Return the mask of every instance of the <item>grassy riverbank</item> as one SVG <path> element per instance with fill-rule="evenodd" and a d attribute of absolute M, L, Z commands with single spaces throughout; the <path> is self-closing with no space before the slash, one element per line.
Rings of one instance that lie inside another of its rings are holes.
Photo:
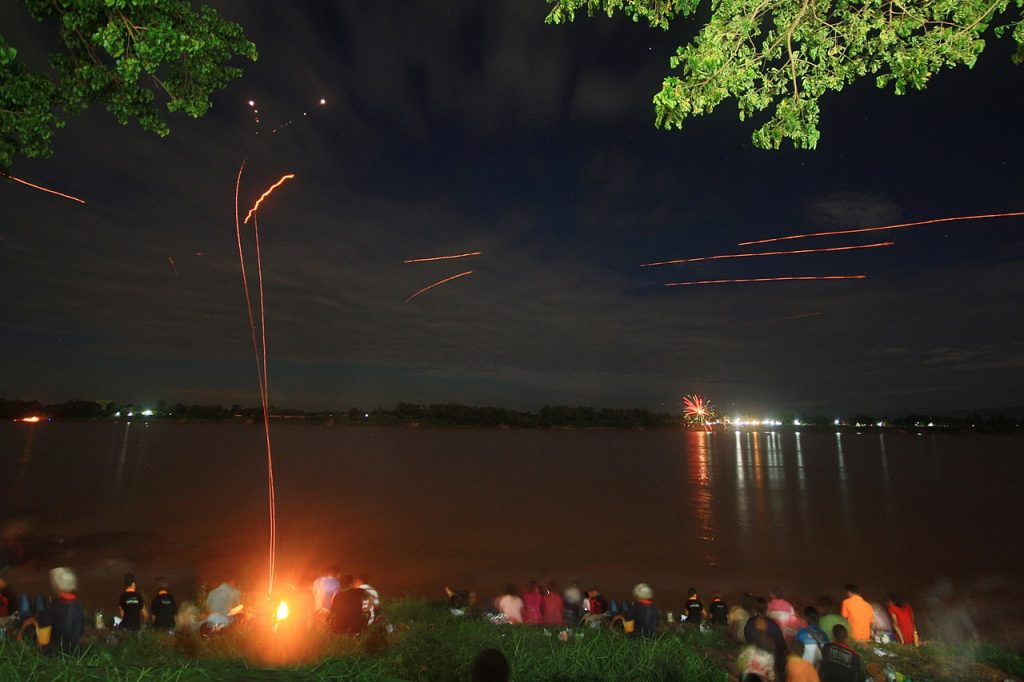
<path fill-rule="evenodd" d="M 126 682 L 185 680 L 467 680 L 470 662 L 479 650 L 492 646 L 501 649 L 511 662 L 514 680 L 590 681 L 661 680 L 725 681 L 734 678 L 733 661 L 739 649 L 718 633 L 702 633 L 687 629 L 668 632 L 651 641 L 635 641 L 605 630 L 577 630 L 564 642 L 553 629 L 503 626 L 452 617 L 441 605 L 415 600 L 394 600 L 384 604 L 395 629 L 391 634 L 381 628 L 356 639 L 334 637 L 324 633 L 302 634 L 287 645 L 279 645 L 265 632 L 246 630 L 204 640 L 149 632 L 115 641 L 93 641 L 80 656 L 61 659 L 46 657 L 16 641 L 0 642 L 0 680 L 114 680 Z M 933 644 L 917 649 L 894 646 L 865 651 L 865 660 L 889 665 L 917 682 L 932 680 L 995 681 L 1024 678 L 1024 658 L 987 644 L 957 647 Z"/>

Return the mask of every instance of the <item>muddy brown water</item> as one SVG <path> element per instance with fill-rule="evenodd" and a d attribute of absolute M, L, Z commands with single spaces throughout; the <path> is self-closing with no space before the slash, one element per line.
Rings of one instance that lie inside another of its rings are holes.
<path fill-rule="evenodd" d="M 324 565 L 335 562 L 346 572 L 366 571 L 382 593 L 440 597 L 445 585 L 496 595 L 506 583 L 549 578 L 600 587 L 609 597 L 626 597 L 636 581 L 651 583 L 661 608 L 678 611 L 688 589 L 765 593 L 777 585 L 802 604 L 823 593 L 839 597 L 844 583 L 856 582 L 871 601 L 895 590 L 907 593 L 921 615 L 923 635 L 961 637 L 976 631 L 1019 648 L 1024 641 L 1020 488 L 1024 479 L 1024 438 L 1013 436 L 884 432 L 655 432 L 431 429 L 273 425 L 279 545 L 276 582 L 306 586 Z M 131 423 L 0 425 L 0 462 L 6 483 L 0 502 L 5 537 L 20 541 L 24 560 L 7 574 L 18 590 L 44 590 L 46 569 L 64 563 L 77 568 L 86 607 L 114 611 L 123 573 L 132 571 L 150 594 L 159 575 L 166 575 L 182 599 L 231 575 L 254 590 L 265 589 L 267 569 L 266 465 L 261 430 L 254 425 Z M 17 547 L 7 542 L 8 563 Z"/>

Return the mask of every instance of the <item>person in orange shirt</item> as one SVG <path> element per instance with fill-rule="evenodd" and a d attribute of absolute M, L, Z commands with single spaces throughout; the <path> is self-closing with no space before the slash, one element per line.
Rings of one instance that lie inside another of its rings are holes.
<path fill-rule="evenodd" d="M 865 642 L 870 641 L 871 625 L 874 613 L 873 609 L 870 604 L 861 597 L 859 591 L 855 585 L 850 584 L 846 586 L 847 597 L 842 603 L 841 615 L 850 622 L 850 636 L 854 641 Z"/>
<path fill-rule="evenodd" d="M 790 654 L 787 660 L 786 673 L 786 678 L 787 682 L 820 682 L 820 678 L 817 671 L 812 663 L 803 659 L 804 649 L 803 641 L 795 640 L 790 646 Z"/>

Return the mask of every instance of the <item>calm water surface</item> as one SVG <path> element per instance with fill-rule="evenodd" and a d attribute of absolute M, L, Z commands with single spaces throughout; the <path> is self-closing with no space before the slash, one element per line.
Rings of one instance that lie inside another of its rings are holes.
<path fill-rule="evenodd" d="M 856 581 L 870 597 L 898 588 L 923 601 L 943 579 L 979 603 L 1012 603 L 1017 614 L 1024 600 L 1019 570 L 1024 556 L 1019 530 L 1024 451 L 1021 438 L 977 435 L 831 432 L 525 431 L 377 428 L 282 425 L 272 427 L 277 481 L 280 578 L 305 583 L 324 563 L 336 562 L 347 571 L 367 570 L 383 592 L 438 595 L 445 584 L 496 593 L 506 582 L 548 577 L 600 586 L 612 596 L 625 596 L 636 581 L 650 582 L 663 602 L 681 601 L 685 588 L 764 591 L 779 584 L 795 595 L 837 594 L 845 582 Z M 38 584 L 42 569 L 59 561 L 80 567 L 85 597 L 113 606 L 122 573 L 133 569 L 143 582 L 168 573 L 182 593 L 232 574 L 256 584 L 266 575 L 266 469 L 260 428 L 250 425 L 128 423 L 0 425 L 0 463 L 7 478 L 0 510 L 8 531 L 21 533 L 29 562 L 13 575 L 27 586 Z"/>

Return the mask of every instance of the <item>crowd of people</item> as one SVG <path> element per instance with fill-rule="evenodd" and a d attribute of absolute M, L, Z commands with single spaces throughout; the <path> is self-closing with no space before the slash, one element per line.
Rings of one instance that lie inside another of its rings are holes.
<path fill-rule="evenodd" d="M 565 636 L 572 627 L 611 627 L 633 637 L 651 637 L 664 628 L 690 627 L 705 630 L 717 627 L 742 646 L 736 665 L 743 682 L 861 682 L 865 673 L 855 644 L 875 642 L 917 645 L 919 641 L 913 608 L 899 593 L 890 594 L 885 606 L 867 601 L 854 584 L 847 585 L 839 608 L 827 595 L 798 611 L 779 588 L 771 591 L 767 599 L 746 593 L 731 607 L 717 590 L 705 604 L 696 589 L 690 588 L 680 614 L 658 611 L 653 590 L 646 582 L 635 585 L 630 600 L 607 599 L 598 588 L 584 590 L 574 581 L 561 590 L 554 581 L 529 581 L 521 592 L 513 583 L 492 600 L 479 601 L 473 591 L 445 589 L 449 606 L 455 615 L 475 614 L 501 624 L 562 628 Z M 230 579 L 207 593 L 203 619 L 198 606 L 187 602 L 180 606 L 164 581 L 158 582 L 153 600 L 147 600 L 139 590 L 135 575 L 127 574 L 112 623 L 114 630 L 137 631 L 145 626 L 168 632 L 190 628 L 204 636 L 225 632 L 248 617 L 239 588 Z M 77 595 L 77 577 L 69 567 L 57 567 L 50 572 L 51 597 L 18 595 L 0 577 L 0 623 L 24 636 L 33 636 L 46 651 L 71 652 L 78 648 L 86 623 L 86 613 Z M 306 596 L 311 603 L 312 622 L 320 623 L 341 635 L 357 635 L 382 618 L 380 594 L 363 575 L 344 575 L 332 565 L 314 580 Z M 95 612 L 95 629 L 107 629 L 103 613 Z"/>

